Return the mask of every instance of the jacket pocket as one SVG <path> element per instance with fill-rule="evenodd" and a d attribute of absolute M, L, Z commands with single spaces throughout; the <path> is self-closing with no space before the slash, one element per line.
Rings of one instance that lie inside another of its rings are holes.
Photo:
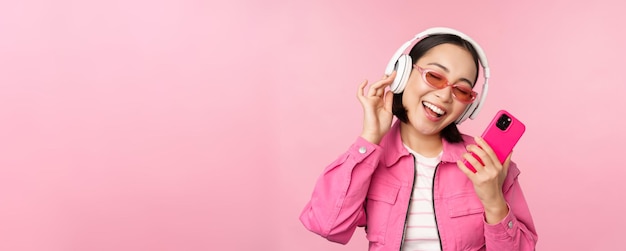
<path fill-rule="evenodd" d="M 449 229 L 454 232 L 454 237 L 458 250 L 478 250 L 485 245 L 484 232 L 484 209 L 482 204 L 473 191 L 471 192 L 461 194 L 448 198 L 447 202 L 449 219 Z"/>
<path fill-rule="evenodd" d="M 366 237 L 370 242 L 374 242 L 382 244 L 385 244 L 385 237 L 387 233 L 389 218 L 398 196 L 400 189 L 400 185 L 394 184 L 390 182 L 382 180 L 372 180 L 368 191 L 366 207 L 366 215 L 367 219 L 366 232 Z"/>
<path fill-rule="evenodd" d="M 458 195 L 452 197 L 447 200 L 449 215 L 452 218 L 467 216 L 469 215 L 483 213 L 484 211 L 482 204 L 475 194 L 476 193 L 466 193 Z"/>

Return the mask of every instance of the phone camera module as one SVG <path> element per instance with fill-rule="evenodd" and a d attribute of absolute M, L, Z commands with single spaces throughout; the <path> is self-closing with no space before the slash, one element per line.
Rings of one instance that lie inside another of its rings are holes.
<path fill-rule="evenodd" d="M 496 123 L 496 125 L 500 130 L 504 131 L 509 127 L 511 123 L 511 119 L 508 115 L 504 114 L 502 114 L 498 119 Z"/>

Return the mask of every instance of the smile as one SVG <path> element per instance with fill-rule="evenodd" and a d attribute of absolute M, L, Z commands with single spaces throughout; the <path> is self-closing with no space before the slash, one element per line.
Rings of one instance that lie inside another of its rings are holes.
<path fill-rule="evenodd" d="M 422 103 L 425 107 L 429 109 L 437 115 L 437 117 L 441 117 L 441 116 L 445 115 L 446 112 L 440 108 L 431 103 L 424 101 Z"/>

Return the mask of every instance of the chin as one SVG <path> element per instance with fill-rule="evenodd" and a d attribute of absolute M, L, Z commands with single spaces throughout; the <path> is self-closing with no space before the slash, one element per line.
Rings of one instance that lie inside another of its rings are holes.
<path fill-rule="evenodd" d="M 417 121 L 417 123 L 410 123 L 413 128 L 418 132 L 423 135 L 435 135 L 440 134 L 440 132 L 446 127 L 444 126 L 432 124 L 433 123 L 427 120 L 425 121 L 421 120 L 423 121 Z M 409 118 L 410 121 L 414 121 L 416 120 L 412 120 Z"/>

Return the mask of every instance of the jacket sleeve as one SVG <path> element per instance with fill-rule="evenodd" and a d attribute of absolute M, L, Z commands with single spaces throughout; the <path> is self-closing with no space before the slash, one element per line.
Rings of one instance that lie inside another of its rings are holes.
<path fill-rule="evenodd" d="M 364 203 L 372 176 L 378 164 L 382 151 L 381 147 L 371 143 L 359 137 L 344 154 L 325 168 L 324 172 L 317 180 L 310 200 L 306 205 L 300 216 L 300 220 L 307 229 L 331 241 L 343 244 L 348 243 L 357 226 L 364 226 L 366 222 L 364 207 Z"/>
<path fill-rule="evenodd" d="M 531 215 L 529 208 L 525 199 L 520 185 L 518 180 L 519 170 L 514 163 L 511 163 L 507 179 L 504 184 L 504 195 L 509 208 L 509 213 L 501 222 L 494 224 L 489 224 L 485 222 L 485 237 L 487 250 L 491 251 L 502 250 L 515 250 L 524 251 L 535 250 L 535 248 L 538 237 Z"/>

